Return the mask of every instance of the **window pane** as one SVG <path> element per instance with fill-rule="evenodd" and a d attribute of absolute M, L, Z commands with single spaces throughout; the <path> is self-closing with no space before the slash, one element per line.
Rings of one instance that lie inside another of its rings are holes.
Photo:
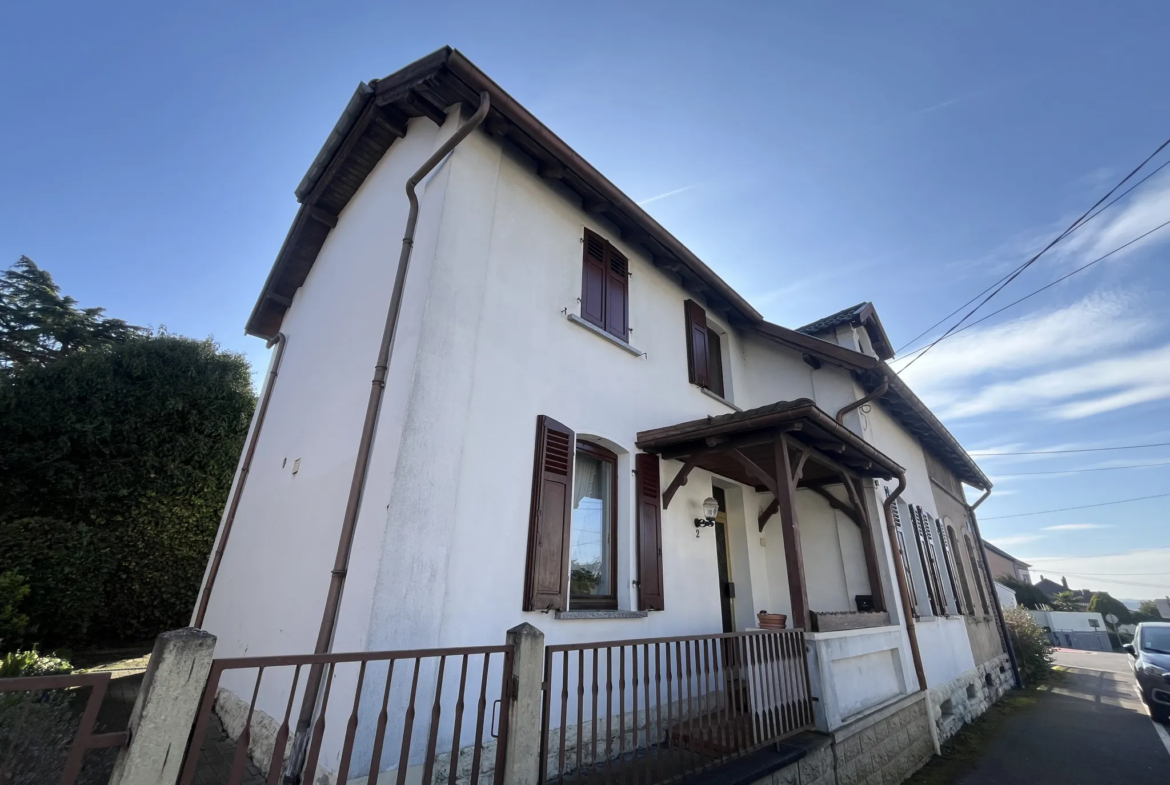
<path fill-rule="evenodd" d="M 709 380 L 708 389 L 721 397 L 725 397 L 721 344 L 721 336 L 708 326 L 708 345 L 709 359 L 708 364 Z"/>
<path fill-rule="evenodd" d="M 612 567 L 610 563 L 612 528 L 612 464 L 585 452 L 577 452 L 575 461 L 574 500 L 572 515 L 570 573 L 572 597 L 604 597 L 613 595 Z"/>

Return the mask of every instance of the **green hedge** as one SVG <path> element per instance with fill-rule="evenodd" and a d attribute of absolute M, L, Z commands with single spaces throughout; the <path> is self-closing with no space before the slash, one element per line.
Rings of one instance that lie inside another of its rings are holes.
<path fill-rule="evenodd" d="M 45 366 L 23 369 L 0 388 L 0 573 L 14 571 L 23 577 L 30 590 L 18 609 L 30 619 L 23 641 L 4 641 L 5 649 L 38 641 L 42 646 L 108 644 L 145 639 L 188 622 L 255 402 L 248 365 L 242 356 L 222 351 L 214 343 L 161 334 L 79 352 Z"/>

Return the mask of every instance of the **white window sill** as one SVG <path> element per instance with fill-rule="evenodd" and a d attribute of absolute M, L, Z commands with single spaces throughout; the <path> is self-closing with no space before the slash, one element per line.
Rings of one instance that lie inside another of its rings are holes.
<path fill-rule="evenodd" d="M 647 353 L 637 349 L 628 343 L 583 319 L 577 315 L 569 313 L 567 317 L 569 321 L 581 327 L 610 342 L 629 353 L 635 356 L 643 356 Z"/>
<path fill-rule="evenodd" d="M 597 620 L 646 618 L 649 611 L 613 610 L 592 609 L 590 610 L 580 610 L 558 611 L 554 614 L 557 620 Z"/>
<path fill-rule="evenodd" d="M 719 395 L 704 387 L 699 387 L 700 391 L 705 395 L 727 406 L 737 412 L 742 412 L 742 409 Z"/>

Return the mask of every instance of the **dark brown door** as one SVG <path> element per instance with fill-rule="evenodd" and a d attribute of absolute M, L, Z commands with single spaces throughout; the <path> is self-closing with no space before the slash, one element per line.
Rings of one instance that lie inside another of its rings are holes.
<path fill-rule="evenodd" d="M 726 633 L 735 632 L 734 613 L 734 583 L 732 582 L 727 539 L 727 518 L 725 496 L 724 489 L 716 487 L 713 491 L 713 496 L 719 503 L 719 509 L 714 528 L 715 532 L 722 625 L 722 631 Z"/>

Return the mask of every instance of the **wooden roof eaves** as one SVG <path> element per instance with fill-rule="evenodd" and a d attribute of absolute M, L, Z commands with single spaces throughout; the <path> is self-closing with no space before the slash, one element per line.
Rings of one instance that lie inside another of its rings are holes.
<path fill-rule="evenodd" d="M 884 364 L 872 357 L 815 337 L 765 321 L 754 325 L 754 331 L 763 337 L 792 349 L 812 356 L 824 362 L 858 373 L 877 370 Z"/>
<path fill-rule="evenodd" d="M 835 420 L 808 399 L 798 399 L 778 410 L 770 410 L 757 415 L 745 411 L 743 417 L 736 415 L 713 422 L 699 420 L 638 433 L 635 446 L 645 451 L 658 451 L 671 446 L 716 437 L 761 430 L 805 421 L 828 434 L 894 475 L 904 472 L 904 468 L 891 458 Z"/>

